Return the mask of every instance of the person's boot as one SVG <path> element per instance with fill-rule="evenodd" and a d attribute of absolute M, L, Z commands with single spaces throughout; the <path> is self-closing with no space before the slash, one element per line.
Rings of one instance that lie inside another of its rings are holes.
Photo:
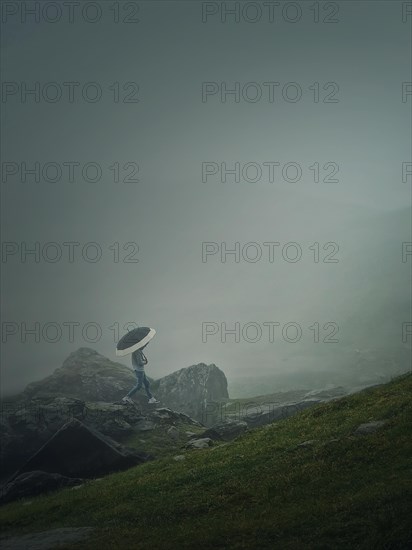
<path fill-rule="evenodd" d="M 158 400 L 153 396 L 149 399 L 148 403 L 152 404 L 159 403 L 161 402 Z"/>

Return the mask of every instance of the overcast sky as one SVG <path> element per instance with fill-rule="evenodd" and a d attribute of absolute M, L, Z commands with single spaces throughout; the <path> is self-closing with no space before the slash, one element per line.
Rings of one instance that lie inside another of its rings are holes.
<path fill-rule="evenodd" d="M 411 255 L 402 263 L 402 243 L 410 242 L 411 175 L 401 175 L 410 168 L 411 133 L 411 76 L 411 20 L 402 1 L 282 2 L 271 11 L 261 3 L 239 4 L 237 16 L 226 12 L 238 2 L 141 1 L 117 4 L 120 13 L 111 10 L 112 2 L 96 2 L 102 13 L 73 11 L 62 10 L 60 21 L 51 3 L 41 2 L 37 21 L 13 1 L 3 13 L 2 36 L 2 306 L 2 394 L 18 391 L 30 382 L 49 374 L 80 346 L 92 347 L 115 361 L 115 338 L 125 332 L 128 321 L 158 330 L 147 350 L 147 373 L 154 379 L 195 363 L 215 363 L 238 388 L 249 376 L 265 379 L 301 371 L 310 386 L 310 373 L 321 367 L 330 383 L 339 382 L 336 373 L 349 349 L 371 350 L 378 345 L 406 349 L 412 337 L 402 343 L 401 328 L 410 309 Z M 229 335 L 222 343 L 222 322 L 232 329 L 239 323 L 240 341 Z M 234 249 L 239 242 L 239 262 L 231 254 L 222 262 L 222 249 Z M 323 342 L 337 326 L 339 344 Z M 388 304 L 400 304 L 391 311 L 391 330 L 387 331 Z M 293 344 L 294 327 L 302 327 L 302 337 Z M 372 316 L 380 330 L 364 329 Z M 39 258 L 23 252 L 40 245 Z M 24 334 L 24 326 L 39 331 L 38 337 Z M 314 343 L 315 323 L 319 323 L 320 343 Z M 25 167 L 39 170 L 38 182 L 32 173 L 24 174 Z M 268 323 L 275 323 L 274 341 L 270 341 Z M 70 341 L 68 323 L 74 323 L 74 341 Z M 251 342 L 261 329 L 261 339 Z M 68 255 L 72 241 L 73 262 Z"/>

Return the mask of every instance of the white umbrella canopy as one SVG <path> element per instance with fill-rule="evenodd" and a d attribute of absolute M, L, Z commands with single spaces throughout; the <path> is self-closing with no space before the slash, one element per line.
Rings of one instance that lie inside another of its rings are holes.
<path fill-rule="evenodd" d="M 130 354 L 139 349 L 145 346 L 154 336 L 156 332 L 153 328 L 147 327 L 139 327 L 132 330 L 122 337 L 117 344 L 116 351 L 116 356 L 124 356 Z"/>

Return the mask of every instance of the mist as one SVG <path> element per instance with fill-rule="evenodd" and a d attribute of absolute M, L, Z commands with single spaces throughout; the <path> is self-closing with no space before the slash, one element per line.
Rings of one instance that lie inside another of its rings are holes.
<path fill-rule="evenodd" d="M 280 9 L 251 23 L 252 14 L 222 15 L 223 6 L 236 3 L 158 1 L 140 2 L 135 23 L 116 23 L 104 2 L 101 19 L 93 24 L 78 15 L 71 24 L 67 15 L 52 25 L 40 13 L 38 23 L 30 15 L 23 24 L 20 13 L 7 15 L 2 34 L 2 327 L 1 396 L 19 392 L 29 383 L 52 373 L 77 347 L 90 347 L 115 361 L 115 343 L 131 326 L 152 326 L 158 333 L 146 350 L 149 377 L 157 378 L 196 363 L 216 364 L 228 376 L 230 396 L 246 396 L 296 388 L 372 384 L 410 369 L 412 332 L 411 305 L 412 246 L 411 221 L 411 83 L 410 19 L 399 2 L 339 2 L 335 15 L 322 6 L 317 24 L 307 2 L 300 2 L 301 18 Z M 77 82 L 70 99 L 68 82 Z M 89 99 L 101 88 L 101 100 Z M 55 91 L 63 93 L 60 100 L 51 99 Z"/>

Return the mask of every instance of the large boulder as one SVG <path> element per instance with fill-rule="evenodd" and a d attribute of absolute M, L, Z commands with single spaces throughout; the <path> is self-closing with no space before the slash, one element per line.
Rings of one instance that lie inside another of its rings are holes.
<path fill-rule="evenodd" d="M 212 425 L 217 419 L 212 415 L 207 415 L 208 410 L 210 410 L 210 404 L 215 404 L 228 399 L 227 379 L 224 373 L 214 364 L 207 365 L 202 363 L 181 369 L 156 381 L 155 386 L 156 396 L 164 404 L 174 410 L 182 412 L 206 425 Z"/>
<path fill-rule="evenodd" d="M 51 473 L 57 473 L 69 477 L 77 477 L 92 478 L 117 471 L 126 469 L 145 462 L 153 457 L 146 453 L 139 453 L 126 448 L 76 419 L 72 419 L 64 425 L 18 470 L 13 478 L 24 472 L 39 470 Z"/>
<path fill-rule="evenodd" d="M 113 402 L 122 398 L 130 389 L 135 384 L 136 378 L 132 370 L 123 364 L 112 361 L 91 348 L 83 347 L 70 354 L 61 367 L 57 368 L 51 375 L 41 380 L 28 385 L 23 393 L 25 399 L 31 399 L 35 397 L 55 396 L 67 396 L 87 401 L 98 401 Z"/>
<path fill-rule="evenodd" d="M 67 487 L 75 486 L 81 484 L 84 480 L 80 478 L 71 478 L 55 473 L 50 473 L 37 470 L 23 473 L 4 485 L 0 491 L 0 504 L 4 504 L 22 498 L 33 496 Z"/>
<path fill-rule="evenodd" d="M 355 429 L 354 434 L 357 435 L 368 435 L 374 433 L 384 426 L 387 422 L 386 420 L 383 420 L 379 421 L 372 421 L 365 423 L 361 424 Z"/>

